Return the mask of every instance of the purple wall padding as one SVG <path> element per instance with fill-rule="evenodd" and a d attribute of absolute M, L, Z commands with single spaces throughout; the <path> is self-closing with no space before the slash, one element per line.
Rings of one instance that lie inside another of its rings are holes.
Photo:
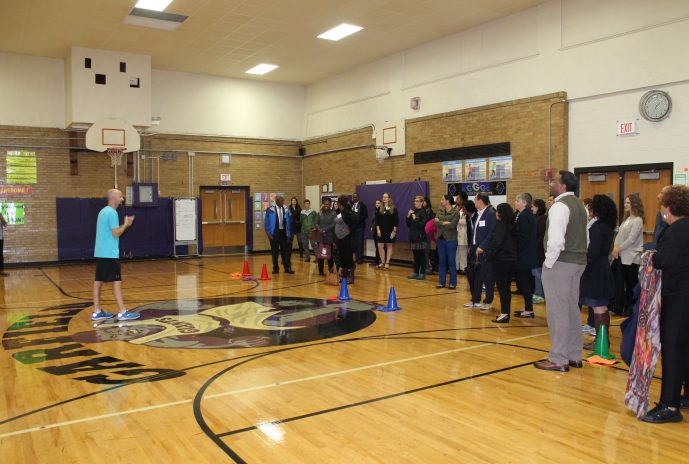
<path fill-rule="evenodd" d="M 420 195 L 426 197 L 429 193 L 429 183 L 426 181 L 415 181 L 406 183 L 367 185 L 360 185 L 356 187 L 356 193 L 358 193 L 361 201 L 368 207 L 369 216 L 367 220 L 365 239 L 372 239 L 371 229 L 371 222 L 374 216 L 375 201 L 382 198 L 383 193 L 389 192 L 398 211 L 398 216 L 399 220 L 397 240 L 404 242 L 408 241 L 408 229 L 406 225 L 406 216 L 409 209 L 413 208 L 413 200 L 416 195 Z"/>
<path fill-rule="evenodd" d="M 86 260 L 93 259 L 97 217 L 99 212 L 107 204 L 104 198 L 57 198 L 56 202 L 58 246 L 58 260 Z M 122 207 L 118 212 L 121 224 L 125 214 L 136 216 L 133 225 L 120 239 L 120 250 L 122 254 L 131 252 L 134 257 L 171 256 L 173 252 L 174 235 L 173 226 L 172 198 L 159 198 L 158 207 L 152 208 Z M 199 224 L 199 235 L 201 229 Z"/>

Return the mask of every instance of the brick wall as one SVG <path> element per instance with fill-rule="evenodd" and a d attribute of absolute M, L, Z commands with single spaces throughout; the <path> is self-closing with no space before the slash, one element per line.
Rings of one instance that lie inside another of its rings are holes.
<path fill-rule="evenodd" d="M 57 261 L 57 240 L 55 198 L 60 197 L 102 197 L 114 184 L 114 171 L 106 154 L 78 152 L 78 176 L 70 175 L 70 146 L 84 147 L 84 134 L 53 129 L 1 126 L 0 134 L 0 183 L 6 184 L 5 162 L 7 150 L 36 151 L 37 161 L 38 183 L 34 185 L 32 195 L 2 196 L 0 201 L 24 202 L 26 210 L 26 225 L 9 227 L 5 232 L 5 263 Z M 160 195 L 166 197 L 189 196 L 187 151 L 195 151 L 194 192 L 198 195 L 200 186 L 219 185 L 219 174 L 229 172 L 232 176 L 232 185 L 251 186 L 250 191 L 282 191 L 289 197 L 302 191 L 301 170 L 302 159 L 298 155 L 299 142 L 230 139 L 203 137 L 157 135 L 142 139 L 142 153 L 148 156 L 157 156 L 177 150 L 177 161 L 160 161 Z M 254 250 L 270 249 L 263 230 L 254 230 Z M 126 176 L 124 163 L 118 170 L 118 183 L 121 190 L 132 183 L 132 177 Z M 151 164 L 153 167 L 153 182 L 157 179 L 157 163 L 148 161 L 146 178 L 141 181 L 150 180 Z M 231 165 L 220 164 L 220 153 L 233 153 Z M 143 166 L 139 169 L 143 177 Z"/>
<path fill-rule="evenodd" d="M 507 183 L 510 202 L 519 192 L 530 192 L 536 198 L 544 198 L 548 192 L 547 183 L 542 176 L 542 171 L 548 167 L 548 136 L 549 114 L 552 103 L 551 138 L 551 165 L 555 170 L 567 167 L 567 115 L 566 104 L 558 103 L 566 98 L 566 93 L 551 94 L 408 120 L 406 127 L 406 156 L 388 158 L 379 164 L 372 148 L 346 150 L 328 154 L 307 156 L 327 151 L 372 144 L 371 129 L 364 129 L 313 140 L 306 142 L 306 157 L 303 163 L 303 173 L 304 185 L 320 185 L 333 180 L 336 193 L 352 193 L 356 186 L 368 180 L 391 179 L 394 183 L 411 181 L 418 178 L 429 181 L 432 202 L 436 208 L 442 195 L 448 191 L 442 179 L 441 163 L 414 165 L 413 153 L 452 148 L 507 142 L 511 142 L 511 152 L 513 160 L 513 178 Z M 400 259 L 410 259 L 411 255 L 406 246 L 400 246 L 394 256 Z M 403 212 L 412 205 L 398 205 Z"/>
<path fill-rule="evenodd" d="M 228 172 L 232 174 L 232 185 L 251 186 L 251 192 L 282 191 L 287 196 L 303 197 L 304 185 L 318 185 L 333 181 L 336 193 L 349 193 L 366 180 L 390 179 L 394 182 L 404 182 L 419 178 L 430 181 L 430 192 L 434 205 L 447 189 L 441 179 L 441 163 L 413 165 L 413 153 L 432 150 L 510 141 L 513 160 L 513 179 L 507 182 L 510 199 L 524 190 L 538 197 L 547 196 L 547 182 L 542 179 L 541 171 L 547 167 L 549 110 L 552 104 L 567 98 L 564 92 L 407 120 L 407 155 L 377 162 L 372 148 L 350 148 L 374 143 L 370 129 L 357 130 L 306 142 L 306 155 L 332 150 L 349 149 L 316 156 L 298 157 L 298 142 L 171 135 L 159 135 L 142 138 L 142 151 L 147 155 L 177 152 L 177 161 L 160 161 L 160 193 L 168 198 L 189 195 L 187 151 L 195 151 L 194 191 L 197 196 L 200 186 L 219 185 L 219 173 Z M 5 182 L 5 154 L 8 149 L 36 151 L 38 163 L 38 181 L 31 196 L 4 196 L 1 201 L 22 201 L 27 205 L 26 225 L 7 228 L 5 238 L 5 262 L 57 261 L 55 197 L 99 197 L 114 184 L 113 168 L 107 155 L 81 151 L 78 156 L 79 176 L 70 176 L 69 146 L 84 147 L 83 134 L 53 129 L 0 126 L 0 181 Z M 565 103 L 552 106 L 552 168 L 559 169 L 567 166 L 567 113 Z M 270 247 L 263 231 L 254 229 L 254 250 L 265 250 Z M 132 183 L 122 167 L 118 170 L 118 181 L 121 188 Z M 233 153 L 230 166 L 220 164 L 220 153 Z M 410 255 L 403 245 L 395 256 L 407 260 Z M 150 178 L 150 161 L 143 182 Z M 157 179 L 157 166 L 155 161 L 153 179 Z"/>

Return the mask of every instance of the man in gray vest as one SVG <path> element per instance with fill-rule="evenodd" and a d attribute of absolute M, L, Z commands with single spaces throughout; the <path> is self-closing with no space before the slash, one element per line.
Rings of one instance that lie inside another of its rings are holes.
<path fill-rule="evenodd" d="M 554 197 L 554 202 L 548 213 L 546 232 L 544 239 L 545 257 L 542 274 L 542 281 L 547 303 L 547 320 L 550 332 L 551 347 L 548 360 L 539 361 L 533 364 L 538 369 L 567 372 L 570 367 L 582 368 L 581 358 L 582 344 L 580 311 L 578 307 L 580 280 L 587 262 L 587 212 L 581 200 L 574 195 L 578 182 L 574 173 L 562 170 L 550 186 L 550 194 Z"/>

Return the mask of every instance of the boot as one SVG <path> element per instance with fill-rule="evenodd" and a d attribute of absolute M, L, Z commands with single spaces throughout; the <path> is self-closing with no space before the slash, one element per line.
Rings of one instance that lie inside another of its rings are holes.
<path fill-rule="evenodd" d="M 355 269 L 348 269 L 347 276 L 347 283 L 350 285 L 354 283 L 354 275 Z"/>
<path fill-rule="evenodd" d="M 584 344 L 583 348 L 587 350 L 594 351 L 595 349 L 597 337 L 601 325 L 605 325 L 609 333 L 610 316 L 608 311 L 607 313 L 601 314 L 594 314 L 594 323 L 596 332 L 596 336 L 592 342 Z M 608 338 L 608 348 L 609 346 L 609 336 Z"/>
<path fill-rule="evenodd" d="M 608 336 L 607 339 L 608 350 L 610 346 L 610 315 L 607 311 L 603 314 L 599 315 L 600 317 L 600 321 L 596 328 L 596 332 L 598 335 L 600 325 L 605 325 Z"/>

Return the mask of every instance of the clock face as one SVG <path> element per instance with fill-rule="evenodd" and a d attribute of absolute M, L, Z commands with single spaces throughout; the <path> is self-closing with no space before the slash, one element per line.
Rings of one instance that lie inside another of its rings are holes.
<path fill-rule="evenodd" d="M 663 120 L 669 116 L 672 106 L 672 102 L 670 96 L 666 92 L 657 90 L 652 90 L 643 95 L 639 104 L 639 109 L 642 116 L 647 120 L 655 122 Z"/>

